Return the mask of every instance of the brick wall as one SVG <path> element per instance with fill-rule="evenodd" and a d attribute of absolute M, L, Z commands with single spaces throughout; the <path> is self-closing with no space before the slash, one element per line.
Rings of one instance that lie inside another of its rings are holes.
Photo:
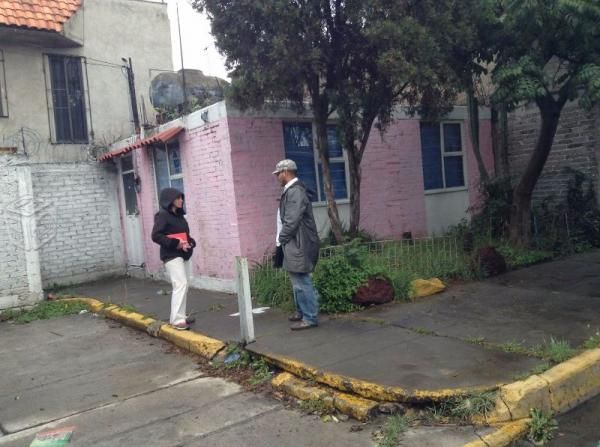
<path fill-rule="evenodd" d="M 231 280 L 235 278 L 234 257 L 241 255 L 240 246 L 232 164 L 227 120 L 223 119 L 200 127 L 188 130 L 180 139 L 181 154 L 183 166 L 184 186 L 186 193 L 187 218 L 190 226 L 190 233 L 197 243 L 194 255 L 194 274 L 206 279 L 213 278 Z"/>
<path fill-rule="evenodd" d="M 40 244 L 40 259 L 42 279 L 45 285 L 74 283 L 91 280 L 110 274 L 124 273 L 123 246 L 118 214 L 118 204 L 116 192 L 117 174 L 94 163 L 78 163 L 76 164 L 39 164 L 32 167 L 33 191 L 37 201 L 45 207 L 45 211 L 37 221 L 37 231 Z"/>
<path fill-rule="evenodd" d="M 598 169 L 597 152 L 600 148 L 600 140 L 598 132 L 598 127 L 600 123 L 600 111 L 586 112 L 579 108 L 576 102 L 566 104 L 563 110 L 552 149 L 541 176 L 534 191 L 534 201 L 539 201 L 550 196 L 554 196 L 559 199 L 564 198 L 567 188 L 568 181 L 571 177 L 563 168 L 568 167 L 581 171 L 592 179 L 598 187 Z M 520 174 L 524 170 L 537 141 L 541 120 L 537 106 L 528 106 L 519 109 L 509 114 L 508 126 L 509 130 L 509 159 L 511 174 Z"/>
<path fill-rule="evenodd" d="M 283 139 L 283 129 L 282 120 L 277 118 L 232 118 L 228 119 L 234 173 L 235 199 L 238 216 L 241 250 L 243 254 L 253 260 L 258 260 L 275 247 L 276 217 L 281 189 L 272 173 L 276 163 L 285 157 Z"/>
<path fill-rule="evenodd" d="M 403 232 L 412 232 L 413 236 L 421 236 L 426 234 L 426 220 L 424 196 L 424 188 L 421 155 L 420 129 L 418 120 L 399 120 L 394 122 L 382 136 L 376 130 L 372 132 L 362 163 L 361 208 L 361 227 L 380 238 L 400 238 Z"/>
<path fill-rule="evenodd" d="M 27 298 L 29 294 L 29 283 L 26 264 L 25 245 L 21 220 L 18 210 L 19 192 L 16 168 L 9 166 L 9 159 L 0 155 L 0 224 L 3 228 L 0 232 L 0 309 L 16 306 L 18 302 Z"/>

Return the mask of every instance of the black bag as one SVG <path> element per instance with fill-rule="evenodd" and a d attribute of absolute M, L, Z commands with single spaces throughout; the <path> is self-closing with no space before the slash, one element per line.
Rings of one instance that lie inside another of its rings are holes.
<path fill-rule="evenodd" d="M 282 246 L 280 245 L 281 246 L 277 246 L 275 252 L 273 256 L 273 267 L 276 268 L 281 268 L 283 264 L 284 255 Z"/>

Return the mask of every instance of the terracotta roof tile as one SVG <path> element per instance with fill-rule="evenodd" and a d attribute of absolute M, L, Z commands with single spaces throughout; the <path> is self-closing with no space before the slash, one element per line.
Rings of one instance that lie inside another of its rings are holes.
<path fill-rule="evenodd" d="M 16 1 L 12 0 L 0 0 L 0 25 L 34 29 L 38 30 L 60 32 L 62 31 L 64 23 L 72 17 L 81 6 L 83 0 L 20 0 Z"/>

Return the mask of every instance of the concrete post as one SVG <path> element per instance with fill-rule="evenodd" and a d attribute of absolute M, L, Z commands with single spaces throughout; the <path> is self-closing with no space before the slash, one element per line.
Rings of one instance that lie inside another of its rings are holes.
<path fill-rule="evenodd" d="M 243 257 L 236 257 L 237 286 L 238 292 L 238 302 L 240 317 L 241 338 L 246 343 L 251 343 L 255 341 L 253 318 L 251 296 L 248 263 L 247 258 Z"/>
<path fill-rule="evenodd" d="M 18 166 L 16 171 L 18 182 L 18 190 L 22 208 L 19 213 L 20 214 L 24 241 L 24 252 L 26 260 L 27 275 L 28 279 L 30 296 L 33 301 L 41 300 L 43 296 L 39 250 L 37 238 L 37 212 L 34 198 L 30 166 Z"/>

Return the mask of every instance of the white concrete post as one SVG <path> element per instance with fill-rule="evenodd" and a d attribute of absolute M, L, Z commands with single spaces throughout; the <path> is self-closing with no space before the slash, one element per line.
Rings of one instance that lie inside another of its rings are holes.
<path fill-rule="evenodd" d="M 251 343 L 255 341 L 253 318 L 251 296 L 249 276 L 248 263 L 247 258 L 243 257 L 236 257 L 237 284 L 238 294 L 238 302 L 240 317 L 241 338 L 246 343 Z"/>
<path fill-rule="evenodd" d="M 43 295 L 39 249 L 40 248 L 37 239 L 37 212 L 34 198 L 31 174 L 31 170 L 29 166 L 21 166 L 16 168 L 19 196 L 22 208 L 19 212 L 21 219 L 22 228 L 24 241 L 23 241 L 26 263 L 27 273 L 29 285 L 30 299 L 37 301 L 43 299 Z"/>

